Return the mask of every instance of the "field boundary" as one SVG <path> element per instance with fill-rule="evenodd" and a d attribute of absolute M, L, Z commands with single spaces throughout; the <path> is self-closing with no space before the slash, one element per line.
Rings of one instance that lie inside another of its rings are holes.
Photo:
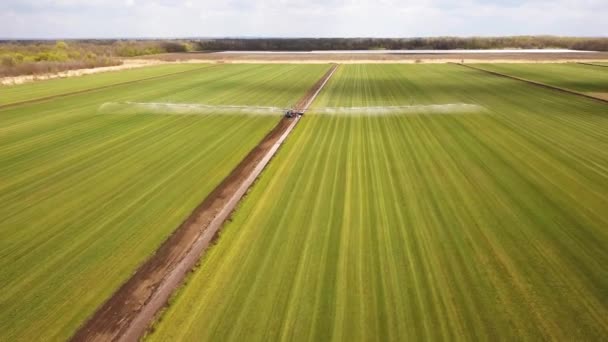
<path fill-rule="evenodd" d="M 77 330 L 70 340 L 75 341 L 138 341 L 145 333 L 158 314 L 167 304 L 171 296 L 180 286 L 189 272 L 194 268 L 204 252 L 210 245 L 225 222 L 235 209 L 240 201 L 262 172 L 299 121 L 301 117 L 283 118 L 266 136 L 208 196 L 172 234 L 165 240 L 154 254 L 138 268 L 136 272 Z M 338 67 L 334 65 L 298 102 L 296 108 L 305 111 Z"/>
<path fill-rule="evenodd" d="M 583 62 L 577 62 L 577 64 L 592 66 L 599 67 L 603 67 L 608 68 L 608 65 L 603 65 L 591 63 Z"/>
<path fill-rule="evenodd" d="M 550 85 L 543 83 L 522 78 L 510 75 L 488 70 L 470 65 L 465 64 L 461 63 L 453 63 L 461 66 L 475 70 L 480 71 L 497 76 L 516 80 L 520 81 L 545 88 L 555 90 L 562 92 L 579 96 L 598 101 L 607 104 L 608 100 L 600 98 L 583 93 L 563 88 Z"/>
<path fill-rule="evenodd" d="M 39 98 L 0 105 L 0 110 L 13 107 L 17 107 L 23 105 L 32 104 L 65 97 L 93 92 L 108 89 L 113 87 L 131 84 L 146 81 L 158 79 L 190 72 L 193 72 L 217 66 L 222 64 L 213 64 L 211 65 L 205 65 L 204 67 L 181 71 L 167 74 L 149 77 L 146 78 L 111 84 L 103 86 L 91 88 L 70 92 L 47 96 Z M 146 67 L 144 67 L 138 69 L 140 70 Z"/>

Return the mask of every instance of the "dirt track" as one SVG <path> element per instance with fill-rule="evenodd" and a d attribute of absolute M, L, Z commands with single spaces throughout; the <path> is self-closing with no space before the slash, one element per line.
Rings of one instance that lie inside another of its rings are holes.
<path fill-rule="evenodd" d="M 488 70 L 474 66 L 463 64 L 458 63 L 458 65 L 497 76 L 508 78 L 528 83 L 534 85 L 554 90 L 587 98 L 599 101 L 604 103 L 608 103 L 608 100 L 599 96 L 596 96 L 585 93 L 579 92 L 572 90 L 558 87 L 539 82 L 526 79 L 510 75 Z"/>
<path fill-rule="evenodd" d="M 459 63 L 463 60 L 467 63 L 537 63 L 548 62 L 552 63 L 608 61 L 608 52 L 582 52 L 575 52 L 552 53 L 516 53 L 518 52 L 496 54 L 488 53 L 468 53 L 464 54 L 450 53 L 409 54 L 403 53 L 331 53 L 301 54 L 288 52 L 272 54 L 254 54 L 245 52 L 225 54 L 209 52 L 189 53 L 177 53 L 153 55 L 141 57 L 141 59 L 145 59 L 181 62 L 238 63 L 339 63 L 343 64 L 356 63 Z"/>
<path fill-rule="evenodd" d="M 125 284 L 118 289 L 72 337 L 71 341 L 136 341 L 143 335 L 158 311 L 164 307 L 173 292 L 178 288 L 189 271 L 193 268 L 203 252 L 209 245 L 226 219 L 232 212 L 239 201 L 272 157 L 282 142 L 300 118 L 291 119 L 283 118 L 277 125 L 237 166 L 173 233 L 161 246 L 151 258 L 147 260 Z M 334 66 L 298 102 L 296 107 L 304 111 L 338 66 Z"/>

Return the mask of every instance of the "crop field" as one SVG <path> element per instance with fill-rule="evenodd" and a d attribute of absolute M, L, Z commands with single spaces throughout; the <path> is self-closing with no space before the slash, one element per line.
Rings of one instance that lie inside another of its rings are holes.
<path fill-rule="evenodd" d="M 608 334 L 608 214 L 608 121 L 606 104 L 453 65 L 342 65 L 245 199 L 221 235 L 147 337 L 151 341 L 291 341 L 520 340 L 603 340 Z"/>
<path fill-rule="evenodd" d="M 212 108 L 197 114 L 191 110 L 186 113 L 167 106 L 120 109 L 132 102 L 154 103 L 196 103 L 216 105 L 288 106 L 299 99 L 328 69 L 327 65 L 183 65 L 158 67 L 0 88 L 0 100 L 5 104 L 163 75 L 167 76 L 44 101 L 0 108 L 0 256 L 0 341 L 66 340 L 133 272 L 267 133 L 279 120 L 282 114 L 248 115 L 240 111 L 215 113 Z"/>
<path fill-rule="evenodd" d="M 481 68 L 525 79 L 539 82 L 554 86 L 608 99 L 608 69 L 596 66 L 570 63 L 566 64 L 561 63 L 559 64 L 483 64 L 478 66 Z"/>
<path fill-rule="evenodd" d="M 148 78 L 157 77 L 204 68 L 208 66 L 203 64 L 177 64 L 173 65 L 165 65 L 149 67 L 90 75 L 60 79 L 54 79 L 12 86 L 0 86 L 0 106 L 25 101 L 29 101 L 63 94 L 73 92 L 81 91 L 114 85 L 120 83 L 131 82 Z"/>

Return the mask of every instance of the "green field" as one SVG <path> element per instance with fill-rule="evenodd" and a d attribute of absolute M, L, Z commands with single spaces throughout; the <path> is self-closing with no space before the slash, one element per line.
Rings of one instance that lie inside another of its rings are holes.
<path fill-rule="evenodd" d="M 136 114 L 116 114 L 100 111 L 105 103 L 131 101 L 273 106 L 288 106 L 300 98 L 328 69 L 328 65 L 225 65 L 201 69 L 201 64 L 155 68 L 0 88 L 0 97 L 4 103 L 72 91 L 186 70 L 191 72 L 35 103 L 0 109 L 0 276 L 0 341 L 39 341 L 66 340 L 133 272 L 263 137 L 279 120 L 281 113 L 271 116 L 235 114 L 225 115 L 164 115 L 141 110 Z"/>
<path fill-rule="evenodd" d="M 0 86 L 0 106 L 24 101 L 28 101 L 79 91 L 88 90 L 120 83 L 129 82 L 166 75 L 209 67 L 211 65 L 197 64 L 177 64 L 173 65 L 165 65 L 110 72 L 103 73 L 78 77 L 74 77 L 41 81 L 12 86 Z"/>
<path fill-rule="evenodd" d="M 318 341 L 521 340 L 600 341 L 608 335 L 608 214 L 608 121 L 606 104 L 453 65 L 342 65 L 314 105 L 316 111 L 307 114 L 259 180 L 220 237 L 147 338 L 154 341 Z M 483 109 L 472 112 L 415 106 L 396 115 L 328 115 L 323 107 L 451 104 L 475 104 Z"/>
<path fill-rule="evenodd" d="M 525 79 L 539 82 L 558 87 L 584 93 L 602 93 L 608 96 L 608 69 L 605 70 L 601 67 L 579 64 L 570 63 L 564 64 L 483 64 L 477 65 L 482 68 Z"/>

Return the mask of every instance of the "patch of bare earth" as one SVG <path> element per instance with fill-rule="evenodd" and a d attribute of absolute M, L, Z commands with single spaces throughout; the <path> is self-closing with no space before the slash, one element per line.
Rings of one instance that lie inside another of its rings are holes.
<path fill-rule="evenodd" d="M 339 63 L 343 64 L 356 63 L 459 63 L 463 61 L 467 63 L 560 63 L 575 62 L 608 61 L 608 52 L 585 52 L 541 53 L 502 53 L 498 54 L 492 53 L 467 53 L 460 54 L 444 53 L 412 54 L 402 53 L 320 53 L 308 54 L 284 52 L 285 53 L 261 54 L 244 52 L 240 53 L 236 52 L 228 54 L 213 52 L 193 52 L 189 53 L 172 53 L 146 56 L 141 58 L 171 61 L 193 62 L 194 61 L 212 63 Z"/>
<path fill-rule="evenodd" d="M 608 92 L 592 92 L 590 93 L 586 93 L 589 95 L 598 98 L 608 101 Z"/>
<path fill-rule="evenodd" d="M 0 85 L 13 85 L 27 83 L 36 81 L 60 78 L 74 77 L 105 72 L 131 69 L 154 65 L 170 63 L 166 61 L 149 59 L 129 59 L 123 61 L 123 64 L 114 66 L 69 70 L 56 73 L 33 75 L 27 75 L 4 77 L 0 78 Z"/>

